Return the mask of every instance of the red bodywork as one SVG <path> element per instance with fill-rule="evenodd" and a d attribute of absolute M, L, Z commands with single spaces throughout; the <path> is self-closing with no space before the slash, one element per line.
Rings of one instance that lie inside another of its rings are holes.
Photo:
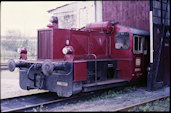
<path fill-rule="evenodd" d="M 92 23 L 88 24 L 85 26 L 85 30 L 92 31 L 90 30 L 100 31 L 111 32 L 113 30 L 113 26 L 112 23 L 106 21 L 106 22 L 93 23 L 92 25 Z"/>
<path fill-rule="evenodd" d="M 40 30 L 38 32 L 38 56 L 38 60 L 53 59 L 51 60 L 58 61 L 73 61 L 74 63 L 74 81 L 82 81 L 87 79 L 87 65 L 86 60 L 83 60 L 84 56 L 88 54 L 95 54 L 97 59 L 106 59 L 104 60 L 116 59 L 118 62 L 118 66 L 119 70 L 118 77 L 122 79 L 129 80 L 129 81 L 135 79 L 140 78 L 138 77 L 142 76 L 145 71 L 144 62 L 145 58 L 143 54 L 134 54 L 133 51 L 133 34 L 129 28 L 122 26 L 118 24 L 112 24 L 108 22 L 102 22 L 104 23 L 92 24 L 88 24 L 84 29 L 78 30 L 74 30 L 62 29 L 52 28 Z M 115 34 L 119 32 L 128 32 L 129 34 L 129 48 L 127 49 L 116 49 L 115 46 Z M 67 46 L 72 46 L 73 50 L 72 54 L 69 54 L 65 55 L 62 53 L 62 49 Z M 141 62 L 139 66 L 136 66 L 136 58 L 141 58 L 140 62 Z M 135 68 L 140 68 L 140 70 L 135 70 Z"/>
<path fill-rule="evenodd" d="M 84 61 L 77 61 L 75 62 L 74 63 L 74 82 L 86 80 L 87 78 L 87 63 Z"/>

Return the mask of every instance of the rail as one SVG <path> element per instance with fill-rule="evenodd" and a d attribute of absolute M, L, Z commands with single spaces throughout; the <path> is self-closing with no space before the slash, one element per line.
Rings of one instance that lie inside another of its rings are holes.
<path fill-rule="evenodd" d="M 1 63 L 0 66 L 1 66 L 1 70 L 7 70 L 8 68 L 7 63 Z"/>
<path fill-rule="evenodd" d="M 143 102 L 138 103 L 128 106 L 114 110 L 114 112 L 119 111 L 127 111 L 135 107 L 141 106 L 147 104 L 147 103 L 151 103 L 158 100 L 165 99 L 169 97 L 170 97 L 170 95 L 166 95 L 166 96 L 159 97 L 155 99 L 153 99 Z"/>
<path fill-rule="evenodd" d="M 78 95 L 74 95 L 70 97 L 65 98 L 61 97 L 58 97 L 56 93 L 53 93 L 47 92 L 45 93 L 35 94 L 31 95 L 27 95 L 19 97 L 15 97 L 3 99 L 1 99 L 1 112 L 15 112 L 20 111 L 31 110 L 36 107 L 48 105 L 56 103 L 68 101 L 74 99 L 83 98 L 88 97 L 86 96 L 90 94 L 88 93 L 86 93 Z M 36 102 L 35 100 L 36 98 Z"/>

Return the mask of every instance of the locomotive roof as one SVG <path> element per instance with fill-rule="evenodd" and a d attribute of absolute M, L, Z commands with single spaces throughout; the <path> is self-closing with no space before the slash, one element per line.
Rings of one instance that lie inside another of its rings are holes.
<path fill-rule="evenodd" d="M 145 30 L 135 28 L 129 27 L 128 27 L 131 31 L 133 34 L 142 35 L 149 36 L 150 34 L 150 32 Z"/>
<path fill-rule="evenodd" d="M 130 29 L 133 34 L 142 35 L 149 36 L 150 34 L 150 32 L 145 30 L 131 27 L 123 25 L 121 26 L 123 26 L 129 29 Z M 119 25 L 120 25 L 120 24 L 119 23 Z"/>

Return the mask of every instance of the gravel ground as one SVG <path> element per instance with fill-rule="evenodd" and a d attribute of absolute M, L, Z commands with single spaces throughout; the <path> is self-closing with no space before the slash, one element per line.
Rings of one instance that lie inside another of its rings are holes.
<path fill-rule="evenodd" d="M 37 90 L 31 90 L 29 91 L 21 89 L 19 85 L 19 70 L 17 69 L 16 68 L 14 72 L 11 72 L 7 70 L 2 70 L 1 73 L 1 99 L 12 97 L 31 94 L 45 92 L 47 91 L 41 90 L 42 91 L 35 89 Z"/>

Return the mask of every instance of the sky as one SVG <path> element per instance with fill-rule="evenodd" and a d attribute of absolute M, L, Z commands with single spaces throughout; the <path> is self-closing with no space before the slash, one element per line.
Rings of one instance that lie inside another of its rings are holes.
<path fill-rule="evenodd" d="M 19 32 L 25 36 L 34 37 L 38 36 L 37 35 L 37 31 L 38 29 L 47 28 L 47 24 L 51 23 L 49 21 L 52 14 L 48 13 L 47 11 L 66 4 L 74 2 L 72 1 L 50 1 L 52 2 L 44 1 L 35 1 L 37 2 L 31 1 L 17 1 L 13 2 L 7 1 L 2 1 L 1 4 L 1 36 L 6 36 L 9 30 Z"/>

